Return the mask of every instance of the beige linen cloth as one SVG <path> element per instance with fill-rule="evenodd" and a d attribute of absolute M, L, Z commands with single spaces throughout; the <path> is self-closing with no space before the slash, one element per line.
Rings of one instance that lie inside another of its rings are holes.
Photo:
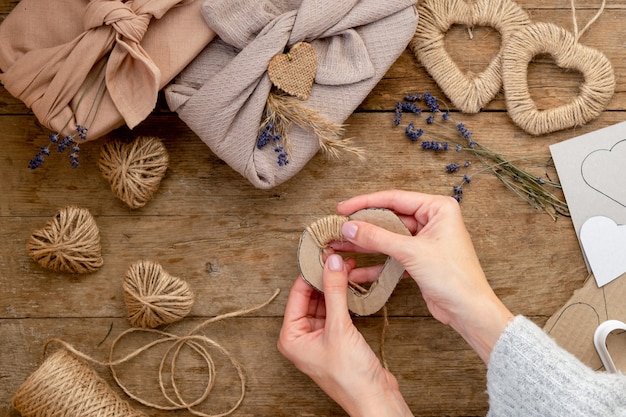
<path fill-rule="evenodd" d="M 132 128 L 147 117 L 156 104 L 158 91 L 184 68 L 215 37 L 200 15 L 200 0 L 137 0 L 125 2 L 117 0 L 21 0 L 0 26 L 0 81 L 10 93 L 31 108 L 40 122 L 55 133 L 73 134 L 78 123 L 88 128 L 88 139 L 94 139 L 125 123 Z M 98 94 L 103 98 L 98 108 L 91 106 Z M 103 79 L 107 89 L 101 88 Z"/>
<path fill-rule="evenodd" d="M 406 47 L 414 34 L 417 22 L 416 0 L 273 0 L 205 0 L 201 9 L 204 18 L 218 36 L 165 90 L 168 104 L 217 155 L 257 187 L 270 188 L 282 183 L 297 173 L 319 149 L 318 139 L 311 133 L 294 125 L 288 133 L 291 149 L 288 166 L 279 166 L 273 146 L 257 149 L 256 144 L 265 104 L 272 85 L 267 75 L 268 64 L 275 55 L 283 53 L 296 43 L 303 41 L 313 44 L 318 57 L 318 68 L 310 97 L 303 103 L 335 123 L 343 123 L 368 94 Z"/>

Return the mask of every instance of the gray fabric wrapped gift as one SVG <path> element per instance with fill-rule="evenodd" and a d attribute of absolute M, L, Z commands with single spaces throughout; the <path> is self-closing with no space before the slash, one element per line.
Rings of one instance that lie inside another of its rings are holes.
<path fill-rule="evenodd" d="M 272 0 L 206 0 L 200 9 L 208 25 L 219 36 L 165 89 L 168 105 L 216 154 L 258 188 L 271 188 L 293 177 L 316 154 L 320 146 L 314 133 L 295 124 L 290 126 L 288 133 L 290 143 L 288 161 L 277 161 L 276 149 L 272 146 L 258 147 L 257 140 L 264 117 L 265 106 L 272 87 L 267 71 L 272 58 L 287 51 L 301 41 L 312 44 L 317 56 L 317 68 L 310 96 L 302 104 L 334 123 L 342 124 L 380 80 L 408 44 L 415 32 L 417 21 L 416 0 Z"/>

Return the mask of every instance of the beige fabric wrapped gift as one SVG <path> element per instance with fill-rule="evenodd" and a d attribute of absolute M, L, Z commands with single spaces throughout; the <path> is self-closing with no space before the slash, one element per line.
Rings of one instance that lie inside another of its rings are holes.
<path fill-rule="evenodd" d="M 126 2 L 118 0 L 22 0 L 0 26 L 0 81 L 10 93 L 31 108 L 40 122 L 54 132 L 69 135 L 75 134 L 77 124 L 88 128 L 88 139 L 94 139 L 126 123 L 131 129 L 148 116 L 156 104 L 158 91 L 183 69 L 211 40 L 215 34 L 200 17 L 200 0 L 135 0 Z"/>
<path fill-rule="evenodd" d="M 317 56 L 317 68 L 310 96 L 301 103 L 334 123 L 343 123 L 379 81 L 408 44 L 415 32 L 418 17 L 413 0 L 204 0 L 202 13 L 208 24 L 219 36 L 165 89 L 168 104 L 217 155 L 257 187 L 268 188 L 278 185 L 295 175 L 318 150 L 320 145 L 314 133 L 293 124 L 288 133 L 290 144 L 288 159 L 280 159 L 286 155 L 273 146 L 257 147 L 257 141 L 264 118 L 264 109 L 273 85 L 266 72 L 272 58 L 287 51 L 301 41 L 312 45 Z"/>

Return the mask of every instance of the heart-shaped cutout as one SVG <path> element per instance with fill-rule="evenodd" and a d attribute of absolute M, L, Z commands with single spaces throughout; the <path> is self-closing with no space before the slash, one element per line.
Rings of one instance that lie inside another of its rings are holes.
<path fill-rule="evenodd" d="M 114 194 L 132 209 L 144 207 L 158 189 L 168 167 L 169 156 L 161 140 L 155 137 L 147 137 L 141 136 L 129 143 L 118 141 L 111 141 L 104 144 L 101 149 L 99 161 L 99 167 L 101 174 L 109 183 Z"/>
<path fill-rule="evenodd" d="M 529 17 L 514 1 L 508 0 L 499 1 L 481 0 L 470 3 L 457 0 L 423 0 L 418 3 L 418 11 L 420 18 L 415 35 L 409 44 L 416 56 L 444 93 L 459 110 L 468 113 L 477 113 L 496 96 L 502 85 L 501 73 L 503 46 L 514 33 L 530 23 Z M 484 71 L 478 74 L 463 73 L 445 49 L 445 33 L 455 24 L 465 25 L 469 27 L 480 26 L 494 27 L 502 37 L 500 50 Z"/>
<path fill-rule="evenodd" d="M 171 275 L 162 268 L 160 264 L 148 261 L 138 261 L 130 266 L 125 276 L 123 284 L 125 302 L 127 309 L 128 319 L 133 327 L 154 328 L 158 326 L 175 322 L 184 318 L 191 310 L 195 297 L 186 281 Z"/>
<path fill-rule="evenodd" d="M 626 140 L 622 140 L 613 145 L 612 149 L 599 149 L 592 152 L 586 156 L 581 165 L 581 173 L 584 181 L 589 186 L 622 206 L 626 207 L 626 177 L 622 174 L 624 161 L 626 161 Z"/>
<path fill-rule="evenodd" d="M 602 216 L 590 217 L 581 227 L 580 234 L 580 241 L 589 264 L 595 277 L 598 286 L 601 287 L 619 277 L 626 272 L 626 225 L 617 225 L 612 219 Z"/>
<path fill-rule="evenodd" d="M 100 268 L 103 264 L 100 241 L 99 230 L 94 218 L 87 209 L 72 206 L 68 206 L 58 211 L 54 218 L 48 222 L 43 228 L 32 233 L 27 243 L 27 250 L 30 256 L 43 267 L 59 272 L 63 272 L 81 274 L 94 272 Z"/>
<path fill-rule="evenodd" d="M 285 54 L 278 54 L 271 59 L 268 66 L 268 77 L 275 86 L 290 95 L 306 100 L 310 95 L 315 78 L 317 67 L 317 56 L 315 50 L 311 44 L 304 42 L 298 42 Z"/>
<path fill-rule="evenodd" d="M 515 123 L 527 132 L 534 135 L 540 135 L 585 124 L 595 118 L 605 109 L 615 91 L 615 78 L 612 66 L 607 57 L 597 50 L 580 44 L 572 34 L 561 27 L 548 23 L 536 23 L 520 29 L 505 43 L 502 58 L 502 77 L 506 98 L 508 114 Z M 527 76 L 529 61 L 539 54 L 550 54 L 558 67 L 565 69 L 574 69 L 583 74 L 584 81 L 579 90 L 579 95 L 572 101 L 553 108 L 539 110 L 531 97 Z"/>
<path fill-rule="evenodd" d="M 301 237 L 298 252 L 298 259 L 302 276 L 309 284 L 321 291 L 323 290 L 323 268 L 322 251 L 331 241 L 342 239 L 341 230 L 342 224 L 349 220 L 365 221 L 399 234 L 410 236 L 410 232 L 396 214 L 386 209 L 366 209 L 355 212 L 348 217 L 338 216 L 328 216 L 317 221 L 304 231 Z M 390 256 L 385 263 L 379 276 L 371 285 L 367 292 L 363 293 L 352 290 L 348 292 L 348 308 L 357 315 L 364 316 L 370 315 L 381 309 L 387 301 L 404 273 L 404 266 Z"/>

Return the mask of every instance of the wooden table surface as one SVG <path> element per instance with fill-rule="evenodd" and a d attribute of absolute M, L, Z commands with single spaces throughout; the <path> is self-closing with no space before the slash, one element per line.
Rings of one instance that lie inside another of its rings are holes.
<path fill-rule="evenodd" d="M 407 49 L 347 122 L 347 134 L 367 151 L 365 163 L 352 158 L 329 160 L 319 154 L 292 180 L 271 190 L 257 190 L 216 156 L 167 108 L 161 96 L 156 112 L 132 131 L 124 128 L 82 146 L 80 167 L 74 171 L 64 158 L 52 157 L 37 171 L 27 169 L 28 162 L 47 139 L 48 133 L 22 103 L 0 88 L 0 416 L 18 416 L 9 403 L 20 384 L 41 364 L 43 343 L 51 337 L 61 338 L 97 360 L 106 361 L 113 339 L 128 327 L 121 280 L 130 264 L 143 258 L 159 262 L 170 274 L 186 279 L 197 296 L 189 317 L 166 330 L 181 335 L 207 318 L 263 303 L 277 288 L 283 291 L 270 305 L 256 312 L 209 325 L 200 332 L 224 346 L 245 368 L 247 393 L 235 416 L 318 416 L 343 415 L 342 410 L 277 352 L 276 344 L 288 291 L 299 272 L 296 253 L 302 229 L 319 218 L 333 213 L 336 203 L 353 195 L 392 188 L 449 195 L 462 174 L 446 174 L 444 167 L 456 154 L 425 152 L 405 138 L 404 129 L 392 127 L 394 105 L 406 94 L 428 91 L 442 99 L 446 97 Z M 584 283 L 587 272 L 570 218 L 560 217 L 555 221 L 510 192 L 490 174 L 478 174 L 465 191 L 462 210 L 477 251 L 492 287 L 514 313 L 526 315 L 541 326 Z M 390 369 L 397 377 L 406 400 L 415 416 L 476 416 L 487 414 L 485 366 L 457 334 L 431 317 L 413 280 L 402 280 L 388 303 L 389 326 L 384 347 Z M 525 133 L 508 118 L 502 92 L 479 115 L 452 113 L 455 120 L 466 124 L 480 143 L 510 157 L 549 156 L 548 145 L 625 120 L 626 1 L 612 1 L 581 41 L 606 53 L 614 67 L 618 86 L 606 112 L 588 125 L 537 137 Z M 30 234 L 48 221 L 58 209 L 70 204 L 89 208 L 100 229 L 104 266 L 95 274 L 77 276 L 47 271 L 29 258 L 24 246 Z M 153 134 L 163 139 L 171 158 L 168 172 L 154 198 L 143 209 L 131 210 L 113 195 L 96 168 L 101 145 L 107 140 Z M 529 88 L 541 109 L 564 103 L 576 96 L 582 77 L 578 72 L 558 69 L 550 57 L 538 56 L 529 68 Z M 477 27 L 472 41 L 463 28 L 455 28 L 448 34 L 448 50 L 464 69 L 480 71 L 495 54 L 499 45 L 497 31 Z M 213 414 L 227 410 L 239 394 L 236 375 L 224 358 L 214 351 L 218 369 L 216 385 L 207 403 L 199 409 Z M 155 402 L 157 352 L 152 352 L 135 362 L 118 367 L 122 379 Z M 553 22 L 572 30 L 571 2 L 563 0 L 519 0 L 534 21 Z M 206 379 L 204 368 L 186 356 L 180 383 L 191 399 Z M 383 319 L 381 313 L 354 320 L 373 348 L 378 352 Z M 595 14 L 600 1 L 577 1 L 580 26 Z M 17 0 L 0 0 L 0 20 L 16 6 Z M 132 401 L 133 406 L 153 416 L 190 414 L 150 410 Z M 114 387 L 109 368 L 93 365 L 100 375 Z M 446 130 L 428 126 L 426 134 L 435 139 Z M 480 170 L 477 163 L 468 172 Z"/>

